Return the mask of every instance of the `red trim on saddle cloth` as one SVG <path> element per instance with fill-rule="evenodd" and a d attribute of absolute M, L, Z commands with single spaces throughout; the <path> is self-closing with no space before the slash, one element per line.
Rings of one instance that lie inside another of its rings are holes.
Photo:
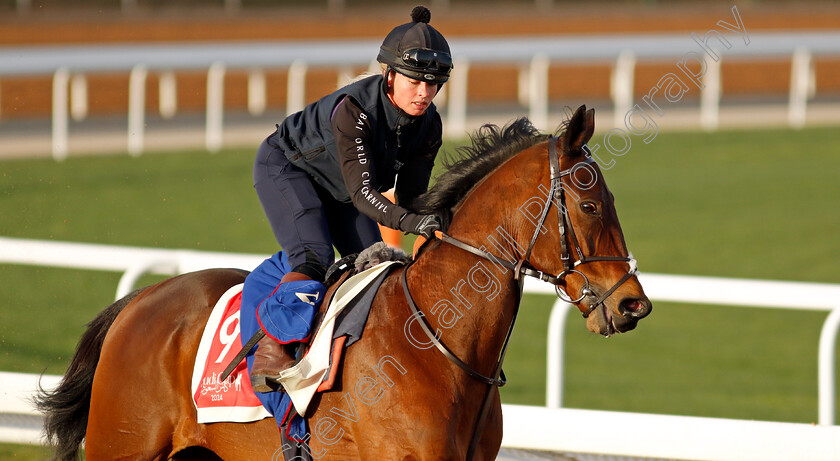
<path fill-rule="evenodd" d="M 284 414 L 282 419 L 277 419 L 277 421 L 281 421 L 286 424 L 286 432 L 285 434 L 287 439 L 302 443 L 306 443 L 306 440 L 299 439 L 292 436 L 290 432 L 292 425 L 289 419 L 289 416 L 292 412 L 294 408 L 294 404 L 289 404 Z M 283 430 L 283 426 L 278 426 L 278 429 L 282 434 Z"/>

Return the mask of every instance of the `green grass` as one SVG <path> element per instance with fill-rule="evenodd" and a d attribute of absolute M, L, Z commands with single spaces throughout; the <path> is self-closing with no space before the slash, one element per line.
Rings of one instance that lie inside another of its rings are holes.
<path fill-rule="evenodd" d="M 251 176 L 252 156 L 250 152 L 229 152 L 213 155 L 202 152 L 147 155 L 138 158 L 119 156 L 71 158 L 62 163 L 45 160 L 3 162 L 0 172 L 0 206 L 5 217 L 0 223 L 0 235 L 18 237 L 171 248 L 211 249 L 221 251 L 267 252 L 276 246 L 252 187 Z"/>
<path fill-rule="evenodd" d="M 638 141 L 627 155 L 616 159 L 616 166 L 604 174 L 614 194 L 628 245 L 640 261 L 643 270 L 655 272 L 831 282 L 840 282 L 837 261 L 828 255 L 840 254 L 838 199 L 840 191 L 836 176 L 840 168 L 840 137 L 835 129 L 816 130 L 728 131 L 713 133 L 660 134 L 649 146 Z"/>
<path fill-rule="evenodd" d="M 840 137 L 833 128 L 800 130 L 728 131 L 713 133 L 662 133 L 648 146 L 635 137 L 632 149 L 604 174 L 614 195 L 628 245 L 644 272 L 687 274 L 839 283 L 840 253 L 837 173 L 840 169 Z M 815 422 L 817 341 L 825 313 L 657 303 L 652 315 L 631 333 L 607 339 L 587 333 L 582 319 L 573 313 L 566 334 L 565 405 L 569 407 L 803 422 Z M 242 150 L 213 155 L 202 152 L 145 155 L 135 159 L 122 156 L 71 158 L 61 164 L 44 160 L 0 161 L 0 236 L 38 239 L 270 254 L 278 250 L 251 186 L 252 151 Z M 85 323 L 112 300 L 119 274 L 0 264 L 0 370 L 62 373 Z M 502 395 L 507 403 L 544 404 L 546 330 L 552 297 L 527 296 L 505 366 L 509 382 Z"/>
<path fill-rule="evenodd" d="M 0 444 L 0 459 L 7 460 L 35 461 L 48 460 L 52 458 L 52 452 L 48 448 L 39 446 L 20 445 L 12 444 Z"/>

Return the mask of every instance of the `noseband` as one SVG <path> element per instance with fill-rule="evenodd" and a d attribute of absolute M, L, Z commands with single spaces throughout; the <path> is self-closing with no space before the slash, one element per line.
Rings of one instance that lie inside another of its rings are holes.
<path fill-rule="evenodd" d="M 585 319 L 625 282 L 637 273 L 637 265 L 631 254 L 627 257 L 599 256 L 585 256 L 578 242 L 565 201 L 565 191 L 562 178 L 566 176 L 572 176 L 582 165 L 595 163 L 587 146 L 582 145 L 586 159 L 565 170 L 560 170 L 560 164 L 556 146 L 558 137 L 550 137 L 548 152 L 551 177 L 550 189 L 543 207 L 541 215 L 524 256 L 516 262 L 508 261 L 456 239 L 444 233 L 439 233 L 438 237 L 443 241 L 514 271 L 514 277 L 518 280 L 523 275 L 536 278 L 554 285 L 557 296 L 561 299 L 572 304 L 580 302 L 589 297 L 596 298 L 583 314 Z M 558 230 L 560 235 L 561 259 L 564 269 L 557 275 L 552 275 L 535 269 L 530 263 L 531 254 L 552 205 L 557 208 L 558 220 Z M 586 275 L 576 268 L 584 264 L 599 261 L 626 262 L 630 267 L 627 273 L 609 289 L 599 296 L 595 294 Z M 573 298 L 561 287 L 569 274 L 576 274 L 582 277 L 584 282 L 579 297 Z M 567 232 L 574 251 L 577 258 L 573 260 L 567 237 Z"/>

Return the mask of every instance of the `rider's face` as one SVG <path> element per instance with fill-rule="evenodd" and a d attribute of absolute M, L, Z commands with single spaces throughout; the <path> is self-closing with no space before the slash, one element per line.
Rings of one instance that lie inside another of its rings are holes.
<path fill-rule="evenodd" d="M 436 94 L 438 89 L 438 85 L 411 78 L 396 72 L 390 72 L 388 79 L 388 94 L 392 103 L 409 115 L 416 116 L 422 115 L 428 108 Z"/>

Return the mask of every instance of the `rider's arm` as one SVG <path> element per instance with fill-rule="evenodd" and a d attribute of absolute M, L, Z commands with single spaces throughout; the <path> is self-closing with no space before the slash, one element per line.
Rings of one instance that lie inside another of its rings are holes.
<path fill-rule="evenodd" d="M 407 213 L 406 209 L 393 203 L 374 188 L 371 181 L 374 168 L 373 135 L 370 120 L 364 112 L 351 97 L 345 97 L 334 110 L 332 117 L 332 129 L 335 137 L 339 162 L 344 182 L 354 206 L 365 215 L 390 228 L 399 229 L 400 219 Z"/>
<path fill-rule="evenodd" d="M 442 123 L 439 115 L 436 111 L 425 138 L 418 151 L 409 153 L 405 163 L 400 170 L 395 188 L 395 194 L 396 202 L 402 206 L 409 206 L 412 200 L 421 194 L 427 191 L 435 159 L 442 143 Z"/>

